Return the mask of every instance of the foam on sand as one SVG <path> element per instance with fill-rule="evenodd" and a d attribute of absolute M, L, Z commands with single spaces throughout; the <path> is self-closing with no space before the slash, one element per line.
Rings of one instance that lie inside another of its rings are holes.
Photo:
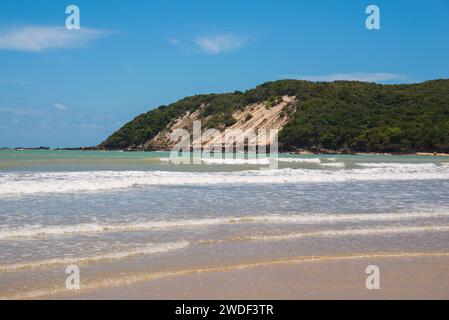
<path fill-rule="evenodd" d="M 230 264 L 221 266 L 207 266 L 187 269 L 153 272 L 149 271 L 145 271 L 119 277 L 102 278 L 83 283 L 82 287 L 74 294 L 84 293 L 103 288 L 110 288 L 133 285 L 142 282 L 175 277 L 180 277 L 195 274 L 226 272 L 237 270 L 261 267 L 267 267 L 291 264 L 320 263 L 338 261 L 369 260 L 378 259 L 399 259 L 444 258 L 449 257 L 449 252 L 377 252 L 379 253 L 336 255 L 308 256 L 302 256 L 272 260 L 265 260 L 247 263 Z M 32 299 L 55 296 L 59 295 L 70 294 L 64 286 L 41 288 L 24 292 L 10 294 L 6 296 L 0 296 L 0 300 L 11 300 Z"/>
<path fill-rule="evenodd" d="M 431 225 L 427 226 L 394 227 L 384 227 L 368 228 L 354 229 L 332 230 L 323 230 L 311 232 L 289 233 L 290 234 L 271 235 L 257 236 L 241 237 L 235 238 L 236 241 L 248 240 L 253 241 L 279 241 L 292 240 L 313 237 L 337 237 L 360 236 L 379 236 L 395 234 L 409 234 L 427 232 L 449 232 L 449 225 Z"/>
<path fill-rule="evenodd" d="M 188 247 L 190 242 L 184 241 L 179 241 L 177 242 L 158 244 L 152 244 L 144 246 L 140 248 L 132 249 L 125 251 L 113 252 L 92 256 L 68 258 L 58 258 L 38 261 L 6 265 L 0 265 L 0 272 L 10 272 L 23 270 L 34 269 L 57 266 L 58 265 L 67 265 L 74 264 L 79 265 L 84 264 L 95 263 L 107 260 L 117 260 L 142 255 L 148 255 L 167 252 L 175 250 L 179 250 Z"/>

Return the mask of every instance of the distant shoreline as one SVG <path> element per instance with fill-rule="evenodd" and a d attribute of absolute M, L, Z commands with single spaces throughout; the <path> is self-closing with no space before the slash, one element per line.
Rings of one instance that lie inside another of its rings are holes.
<path fill-rule="evenodd" d="M 433 157 L 449 157 L 449 153 L 435 152 L 369 152 L 343 151 L 345 152 L 322 150 L 319 152 L 308 150 L 300 149 L 296 151 L 282 151 L 278 153 L 283 154 L 310 155 L 351 155 L 374 156 L 410 156 Z M 131 149 L 102 149 L 95 147 L 87 147 L 65 148 L 36 147 L 31 147 L 27 148 L 21 147 L 2 147 L 0 150 L 23 151 L 33 151 L 31 150 L 40 151 L 91 151 L 114 152 L 169 152 L 172 150 L 153 150 Z"/>

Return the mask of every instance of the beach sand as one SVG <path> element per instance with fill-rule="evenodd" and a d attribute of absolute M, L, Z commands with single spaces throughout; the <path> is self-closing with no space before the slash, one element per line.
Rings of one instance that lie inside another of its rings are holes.
<path fill-rule="evenodd" d="M 314 260 L 307 257 L 300 257 L 283 261 L 270 261 L 230 266 L 224 269 L 214 268 L 169 275 L 156 279 L 139 281 L 130 284 L 91 290 L 76 294 L 53 296 L 52 299 L 244 299 L 449 299 L 449 253 L 439 254 L 387 254 L 364 256 L 328 256 Z M 367 290 L 365 283 L 368 276 L 365 271 L 368 265 L 377 265 L 380 269 L 380 290 Z"/>

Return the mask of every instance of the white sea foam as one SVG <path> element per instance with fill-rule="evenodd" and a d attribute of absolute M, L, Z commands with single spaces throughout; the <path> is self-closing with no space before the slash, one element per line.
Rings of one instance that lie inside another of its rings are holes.
<path fill-rule="evenodd" d="M 342 162 L 338 162 L 334 163 L 333 161 L 336 161 L 336 158 L 326 158 L 326 160 L 330 162 L 322 162 L 322 160 L 318 158 L 287 158 L 281 157 L 277 158 L 273 157 L 274 158 L 242 159 L 210 159 L 202 158 L 201 161 L 206 164 L 223 165 L 269 165 L 271 161 L 277 161 L 281 163 L 286 163 L 309 164 L 315 164 L 323 166 L 336 167 L 345 167 L 345 164 Z"/>
<path fill-rule="evenodd" d="M 293 163 L 306 163 L 319 164 L 321 163 L 321 159 L 317 158 L 280 158 L 276 159 L 280 162 Z"/>
<path fill-rule="evenodd" d="M 335 237 L 358 236 L 381 236 L 391 234 L 404 234 L 430 232 L 449 232 L 449 225 L 430 225 L 428 226 L 410 226 L 388 227 L 367 228 L 355 229 L 329 230 L 323 230 L 311 232 L 293 233 L 276 235 L 256 236 L 245 237 L 240 239 L 238 237 L 236 240 L 270 241 L 278 241 L 291 240 L 312 237 Z"/>
<path fill-rule="evenodd" d="M 253 159 L 240 159 L 236 158 L 236 159 L 231 158 L 227 159 L 222 159 L 216 158 L 218 159 L 208 158 L 201 158 L 201 161 L 206 164 L 221 165 L 269 165 L 271 161 L 267 158 Z"/>
<path fill-rule="evenodd" d="M 430 180 L 449 179 L 449 166 L 430 164 L 360 164 L 367 167 L 346 170 L 324 169 L 294 169 L 288 168 L 276 170 L 257 170 L 226 172 L 180 172 L 158 171 L 100 171 L 78 172 L 38 172 L 30 173 L 20 172 L 0 173 L 0 196 L 14 196 L 41 193 L 70 193 L 96 191 L 102 191 L 147 186 L 201 185 L 236 184 L 274 184 L 320 182 L 326 183 L 352 181 L 401 180 Z"/>
<path fill-rule="evenodd" d="M 319 165 L 326 167 L 345 168 L 344 167 L 346 166 L 344 162 L 331 162 L 327 163 L 322 163 Z"/>
<path fill-rule="evenodd" d="M 255 159 L 233 158 L 216 159 L 210 158 L 202 158 L 201 161 L 206 164 L 223 165 L 269 165 L 271 161 L 275 161 L 289 163 L 310 163 L 317 164 L 321 163 L 321 160 L 317 158 L 284 158 L 280 157 L 280 158 L 273 157 L 271 158 L 257 158 Z"/>
<path fill-rule="evenodd" d="M 216 218 L 218 219 L 196 219 L 188 220 L 166 221 L 154 221 L 137 223 L 121 224 L 103 224 L 93 223 L 72 225 L 58 226 L 35 227 L 33 226 L 9 230 L 4 228 L 0 230 L 0 240 L 30 238 L 53 236 L 97 233 L 126 232 L 151 230 L 175 228 L 184 227 L 184 228 L 193 227 L 213 225 L 221 224 L 224 220 Z"/>
<path fill-rule="evenodd" d="M 56 236 L 119 232 L 128 232 L 145 231 L 163 229 L 177 229 L 186 228 L 236 224 L 320 224 L 346 222 L 393 221 L 403 221 L 419 219 L 440 218 L 449 217 L 449 212 L 416 212 L 414 213 L 381 213 L 359 214 L 300 214 L 266 215 L 239 217 L 230 217 L 197 219 L 165 221 L 156 221 L 140 222 L 124 224 L 96 224 L 98 223 L 61 226 L 29 227 L 13 229 L 0 228 L 0 240 L 21 239 L 33 239 L 37 237 Z"/>
<path fill-rule="evenodd" d="M 202 163 L 212 165 L 258 165 L 265 166 L 270 164 L 270 161 L 275 161 L 289 163 L 307 163 L 320 164 L 321 160 L 318 158 L 286 158 L 278 157 L 280 158 L 273 157 L 271 158 L 253 158 L 255 159 L 247 158 L 249 159 L 241 158 L 202 158 L 200 159 Z M 160 158 L 159 160 L 163 162 L 171 162 L 171 158 Z M 330 161 L 335 161 L 330 159 L 326 159 Z"/>
<path fill-rule="evenodd" d="M 100 262 L 107 260 L 117 260 L 142 255 L 148 255 L 167 252 L 175 250 L 179 250 L 188 247 L 190 242 L 184 241 L 158 244 L 152 244 L 124 251 L 112 252 L 93 256 L 77 257 L 58 258 L 38 261 L 5 265 L 0 265 L 0 272 L 8 272 L 28 269 L 32 269 L 56 266 L 57 265 L 65 265 L 76 264 L 76 265 Z"/>
<path fill-rule="evenodd" d="M 438 167 L 436 164 L 432 163 L 356 163 L 357 167 L 358 166 L 373 168 L 390 168 L 411 169 L 418 169 L 416 170 L 425 169 L 433 169 Z"/>

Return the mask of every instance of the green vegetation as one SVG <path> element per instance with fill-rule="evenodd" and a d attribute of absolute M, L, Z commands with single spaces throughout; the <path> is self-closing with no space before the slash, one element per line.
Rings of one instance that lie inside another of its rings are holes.
<path fill-rule="evenodd" d="M 232 115 L 234 111 L 245 108 L 248 104 L 265 102 L 268 107 L 275 105 L 283 95 L 297 96 L 295 105 L 283 110 L 283 116 L 287 116 L 291 119 L 279 136 L 282 150 L 288 151 L 300 148 L 314 150 L 326 149 L 368 152 L 397 152 L 428 151 L 449 152 L 449 80 L 438 80 L 406 85 L 383 85 L 371 83 L 340 81 L 329 83 L 320 82 L 316 83 L 294 80 L 282 80 L 263 84 L 248 91 L 223 94 L 200 95 L 186 98 L 167 106 L 163 106 L 139 116 L 120 129 L 98 147 L 106 149 L 135 148 L 153 137 L 173 120 L 182 115 L 187 111 L 197 111 L 201 106 L 200 119 L 204 120 L 203 127 L 222 129 L 235 123 Z"/>

